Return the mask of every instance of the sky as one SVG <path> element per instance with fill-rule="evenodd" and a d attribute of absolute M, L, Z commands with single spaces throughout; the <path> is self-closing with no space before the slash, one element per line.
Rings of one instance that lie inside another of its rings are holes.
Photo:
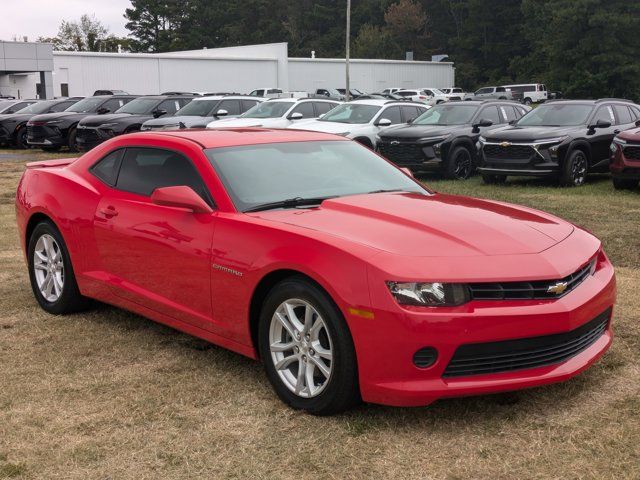
<path fill-rule="evenodd" d="M 48 37 L 56 36 L 61 20 L 73 21 L 78 19 L 85 13 L 92 14 L 107 27 L 112 34 L 119 36 L 125 36 L 128 32 L 125 27 L 125 20 L 123 16 L 125 9 L 131 5 L 129 0 L 0 0 L 0 40 L 13 40 L 14 35 L 21 39 L 26 35 L 30 41 L 35 41 L 39 36 Z"/>

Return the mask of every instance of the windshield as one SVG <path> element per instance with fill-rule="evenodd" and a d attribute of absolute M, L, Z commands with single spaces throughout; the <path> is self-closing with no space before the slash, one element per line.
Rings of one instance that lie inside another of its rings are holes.
<path fill-rule="evenodd" d="M 370 122 L 380 110 L 381 106 L 358 104 L 352 104 L 348 103 L 346 104 L 339 105 L 319 119 L 321 121 L 354 124 L 365 124 Z"/>
<path fill-rule="evenodd" d="M 155 110 L 157 106 L 161 101 L 156 98 L 138 98 L 133 100 L 122 107 L 115 111 L 115 113 L 123 113 L 136 115 L 140 115 L 151 114 Z"/>
<path fill-rule="evenodd" d="M 290 109 L 294 102 L 272 101 L 268 101 L 256 105 L 240 116 L 240 118 L 274 118 L 281 117 Z"/>
<path fill-rule="evenodd" d="M 212 165 L 220 177 L 238 210 L 245 211 L 264 204 L 296 198 L 325 198 L 367 193 L 382 190 L 397 190 L 428 194 L 428 191 L 367 148 L 355 142 L 341 141 L 316 141 L 263 144 L 234 147 L 209 149 L 205 151 Z"/>
<path fill-rule="evenodd" d="M 177 111 L 176 116 L 198 116 L 203 117 L 208 116 L 214 107 L 219 103 L 219 99 L 212 99 L 208 100 L 195 100 L 189 103 L 181 109 Z"/>
<path fill-rule="evenodd" d="M 47 112 L 56 102 L 50 101 L 40 102 L 34 103 L 22 109 L 17 111 L 16 113 L 26 114 L 38 114 Z"/>
<path fill-rule="evenodd" d="M 414 120 L 411 124 L 418 125 L 461 125 L 470 123 L 472 119 L 479 107 L 475 105 L 468 105 L 461 104 L 457 105 L 436 105 Z"/>
<path fill-rule="evenodd" d="M 11 100 L 3 100 L 5 101 L 0 101 L 0 113 L 5 110 L 12 106 L 15 102 Z"/>
<path fill-rule="evenodd" d="M 105 102 L 105 98 L 86 98 L 76 103 L 70 107 L 64 110 L 68 112 L 85 113 L 93 112 L 101 105 Z"/>
<path fill-rule="evenodd" d="M 445 93 L 441 90 L 435 88 L 431 88 L 428 90 L 431 90 L 434 94 L 439 95 L 441 95 Z"/>
<path fill-rule="evenodd" d="M 518 126 L 573 126 L 585 124 L 593 107 L 592 105 L 582 104 L 548 104 L 539 106 L 528 113 L 519 120 L 516 124 Z"/>

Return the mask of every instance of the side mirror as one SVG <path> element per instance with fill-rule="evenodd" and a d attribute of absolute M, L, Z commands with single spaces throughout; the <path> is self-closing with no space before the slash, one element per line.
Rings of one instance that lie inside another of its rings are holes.
<path fill-rule="evenodd" d="M 158 118 L 168 113 L 167 112 L 166 110 L 159 109 L 152 111 L 154 119 L 155 118 Z"/>
<path fill-rule="evenodd" d="M 410 124 L 412 124 L 415 119 L 416 118 L 411 118 L 405 123 Z"/>
<path fill-rule="evenodd" d="M 221 109 L 217 111 L 215 115 L 217 117 L 227 116 L 228 115 L 228 111 L 224 109 Z"/>
<path fill-rule="evenodd" d="M 478 133 L 480 128 L 483 127 L 489 127 L 493 125 L 493 122 L 489 120 L 485 119 L 480 119 L 478 122 L 472 125 L 472 129 L 473 133 Z"/>
<path fill-rule="evenodd" d="M 289 120 L 298 120 L 303 118 L 303 114 L 299 112 L 297 112 L 290 114 L 288 117 Z"/>
<path fill-rule="evenodd" d="M 409 168 L 405 167 L 401 167 L 400 170 L 401 170 L 407 175 L 412 178 L 415 178 L 413 173 Z"/>
<path fill-rule="evenodd" d="M 377 126 L 382 127 L 386 127 L 391 125 L 392 124 L 391 120 L 390 120 L 386 118 L 380 118 L 376 123 Z"/>
<path fill-rule="evenodd" d="M 588 130 L 590 133 L 594 133 L 596 128 L 597 129 L 604 128 L 608 128 L 611 126 L 611 122 L 606 120 L 598 119 L 595 124 L 592 124 L 588 126 Z"/>
<path fill-rule="evenodd" d="M 211 213 L 213 210 L 194 190 L 187 186 L 171 186 L 158 188 L 154 190 L 151 196 L 152 203 L 159 205 L 189 210 L 195 213 Z"/>
<path fill-rule="evenodd" d="M 100 115 L 109 113 L 110 111 L 111 110 L 105 107 L 102 107 L 98 109 L 96 113 Z"/>
<path fill-rule="evenodd" d="M 509 125 L 513 125 L 515 124 L 517 120 L 512 120 L 508 122 Z"/>

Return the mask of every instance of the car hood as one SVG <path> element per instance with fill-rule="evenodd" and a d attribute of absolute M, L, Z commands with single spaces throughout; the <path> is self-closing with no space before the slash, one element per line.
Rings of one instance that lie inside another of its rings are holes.
<path fill-rule="evenodd" d="M 32 120 L 30 121 L 45 122 L 61 120 L 64 120 L 70 123 L 76 122 L 86 117 L 92 115 L 96 114 L 92 113 L 64 112 L 55 112 L 57 113 L 52 113 L 36 115 L 30 119 Z"/>
<path fill-rule="evenodd" d="M 187 127 L 201 126 L 203 127 L 216 119 L 216 117 L 210 116 L 183 116 L 173 116 L 165 118 L 158 118 L 145 121 L 144 126 L 155 128 L 172 125 L 178 126 L 181 122 Z"/>
<path fill-rule="evenodd" d="M 80 122 L 80 126 L 89 127 L 97 127 L 103 124 L 110 123 L 128 123 L 143 122 L 153 117 L 150 115 L 133 115 L 125 113 L 114 114 L 92 115 L 85 118 Z"/>
<path fill-rule="evenodd" d="M 483 135 L 487 140 L 494 141 L 504 141 L 525 142 L 538 140 L 542 139 L 558 137 L 574 133 L 583 129 L 586 131 L 586 127 L 577 126 L 565 127 L 527 127 L 510 126 L 498 129 L 487 133 Z"/>
<path fill-rule="evenodd" d="M 399 125 L 386 128 L 379 133 L 379 136 L 383 138 L 412 139 L 422 138 L 439 137 L 445 136 L 466 130 L 470 130 L 471 127 L 467 125 L 453 125 L 449 126 L 427 125 Z"/>
<path fill-rule="evenodd" d="M 336 133 L 353 132 L 370 126 L 370 124 L 352 124 L 344 123 L 313 120 L 312 121 L 298 122 L 290 128 L 297 128 L 327 133 Z"/>
<path fill-rule="evenodd" d="M 619 137 L 629 141 L 640 142 L 640 128 L 634 128 L 624 131 L 623 131 L 617 136 Z"/>
<path fill-rule="evenodd" d="M 34 114 L 7 114 L 5 115 L 0 115 L 0 123 L 20 123 L 28 120 L 34 116 Z"/>
<path fill-rule="evenodd" d="M 550 248 L 570 235 L 574 229 L 573 225 L 551 215 L 523 207 L 503 203 L 443 194 L 425 195 L 410 193 L 389 193 L 385 194 L 353 195 L 324 201 L 318 208 L 276 210 L 252 213 L 260 218 L 283 223 L 328 234 L 392 254 L 419 257 L 459 257 L 534 254 Z"/>

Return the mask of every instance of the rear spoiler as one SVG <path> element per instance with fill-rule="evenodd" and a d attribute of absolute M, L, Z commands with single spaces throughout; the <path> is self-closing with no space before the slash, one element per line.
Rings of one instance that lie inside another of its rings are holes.
<path fill-rule="evenodd" d="M 66 166 L 72 163 L 78 159 L 74 157 L 74 158 L 57 159 L 53 160 L 46 160 L 26 163 L 26 168 L 44 168 L 61 167 Z"/>

